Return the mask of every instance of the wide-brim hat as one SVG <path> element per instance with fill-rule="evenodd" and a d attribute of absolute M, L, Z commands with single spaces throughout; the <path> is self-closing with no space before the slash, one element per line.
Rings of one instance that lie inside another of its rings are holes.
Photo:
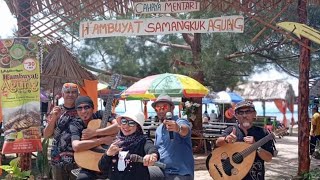
<path fill-rule="evenodd" d="M 174 102 L 173 104 L 171 97 L 168 95 L 159 95 L 157 99 L 155 100 L 157 101 L 155 101 L 151 104 L 154 109 L 156 105 L 156 104 L 160 102 L 164 102 L 168 103 L 172 106 L 174 106 Z"/>
<path fill-rule="evenodd" d="M 134 111 L 136 112 L 127 112 L 122 115 L 118 116 L 116 119 L 119 125 L 121 125 L 121 118 L 126 117 L 124 118 L 129 118 L 136 122 L 142 127 L 145 121 L 144 114 L 142 112 L 138 112 Z"/>
<path fill-rule="evenodd" d="M 235 107 L 235 111 L 236 111 L 243 108 L 249 108 L 247 107 L 255 109 L 255 107 L 253 103 L 251 102 L 253 101 L 242 101 L 238 103 L 237 103 Z"/>

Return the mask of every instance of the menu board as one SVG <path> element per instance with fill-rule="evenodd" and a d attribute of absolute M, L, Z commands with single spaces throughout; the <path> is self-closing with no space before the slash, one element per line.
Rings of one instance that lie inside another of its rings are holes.
<path fill-rule="evenodd" d="M 34 152 L 42 149 L 41 144 L 41 136 L 40 127 L 41 123 L 40 112 L 40 69 L 38 45 L 38 40 L 35 38 L 15 38 L 13 39 L 0 39 L 0 93 L 2 121 L 2 128 L 4 132 L 4 144 L 2 150 L 2 154 L 12 153 Z"/>

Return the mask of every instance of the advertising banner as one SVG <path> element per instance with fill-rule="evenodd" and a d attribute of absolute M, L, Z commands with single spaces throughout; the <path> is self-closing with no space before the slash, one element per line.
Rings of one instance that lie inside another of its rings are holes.
<path fill-rule="evenodd" d="M 95 21 L 81 22 L 79 31 L 81 39 L 90 38 L 106 37 L 119 36 L 127 36 L 150 35 L 172 34 L 175 33 L 204 33 L 225 32 L 242 33 L 244 30 L 244 16 L 224 16 L 222 17 L 213 18 L 207 19 L 190 19 L 186 20 L 170 18 L 154 18 L 131 20 L 117 20 Z"/>
<path fill-rule="evenodd" d="M 12 39 L 0 39 L 0 93 L 2 118 L 3 122 L 2 127 L 4 131 L 4 139 L 5 139 L 2 150 L 2 154 L 13 153 L 18 153 L 33 152 L 41 150 L 41 139 L 40 126 L 41 122 L 40 115 L 40 68 L 37 39 L 33 38 L 16 38 Z"/>

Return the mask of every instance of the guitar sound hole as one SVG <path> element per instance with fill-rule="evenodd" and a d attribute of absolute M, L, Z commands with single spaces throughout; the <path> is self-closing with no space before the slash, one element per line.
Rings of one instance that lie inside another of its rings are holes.
<path fill-rule="evenodd" d="M 234 163 L 239 164 L 243 162 L 243 157 L 240 153 L 236 153 L 232 155 L 232 159 Z"/>

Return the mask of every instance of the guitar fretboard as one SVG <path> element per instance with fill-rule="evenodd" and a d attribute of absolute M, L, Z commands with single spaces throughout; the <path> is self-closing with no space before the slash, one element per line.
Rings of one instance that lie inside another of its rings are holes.
<path fill-rule="evenodd" d="M 105 110 L 103 114 L 102 120 L 100 126 L 100 128 L 102 128 L 106 127 L 108 120 L 111 115 L 112 108 L 112 104 L 114 97 L 115 91 L 120 81 L 122 76 L 118 74 L 113 74 L 111 77 L 109 84 L 109 89 L 111 90 L 107 97 L 106 101 Z"/>
<path fill-rule="evenodd" d="M 257 142 L 252 145 L 241 152 L 239 153 L 244 157 L 245 157 L 252 153 L 252 152 L 256 150 L 260 147 L 266 143 L 270 140 L 271 140 L 275 137 L 274 133 L 271 133 L 269 134 L 263 138 L 261 139 Z"/>

